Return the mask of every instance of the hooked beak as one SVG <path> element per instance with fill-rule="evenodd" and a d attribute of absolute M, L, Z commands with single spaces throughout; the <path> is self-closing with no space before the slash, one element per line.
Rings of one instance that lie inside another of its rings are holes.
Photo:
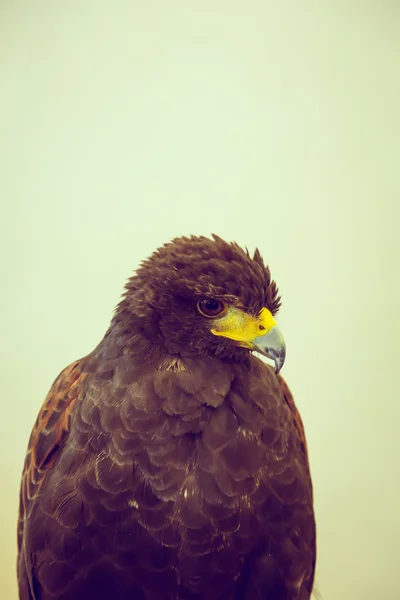
<path fill-rule="evenodd" d="M 253 350 L 258 352 L 274 361 L 276 374 L 280 371 L 285 361 L 286 349 L 284 338 L 278 326 L 276 325 L 266 334 L 258 337 L 252 341 Z"/>
<path fill-rule="evenodd" d="M 285 342 L 282 334 L 270 310 L 264 307 L 257 316 L 251 315 L 235 307 L 230 307 L 222 318 L 216 319 L 213 323 L 214 327 L 211 329 L 211 333 L 217 336 L 225 337 L 233 340 L 241 346 L 260 353 L 274 361 L 275 365 L 275 372 L 278 373 L 284 364 L 286 352 Z M 259 335 L 261 330 L 265 333 Z"/>

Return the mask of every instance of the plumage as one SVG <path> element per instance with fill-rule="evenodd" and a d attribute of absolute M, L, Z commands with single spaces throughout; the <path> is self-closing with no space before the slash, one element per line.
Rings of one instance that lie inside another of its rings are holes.
<path fill-rule="evenodd" d="M 131 278 L 106 335 L 92 353 L 63 370 L 51 388 L 32 431 L 22 477 L 18 531 L 18 575 L 20 600 L 309 600 L 312 591 L 315 562 L 315 528 L 311 482 L 304 429 L 291 394 L 283 378 L 251 352 L 260 349 L 281 364 L 285 354 L 277 356 L 270 334 L 276 325 L 273 316 L 281 306 L 277 288 L 258 251 L 251 257 L 248 252 L 215 236 L 211 239 L 193 236 L 174 240 L 154 253 Z M 210 318 L 198 308 L 201 300 L 204 310 L 224 310 Z M 236 338 L 232 338 L 232 323 L 238 325 Z"/>

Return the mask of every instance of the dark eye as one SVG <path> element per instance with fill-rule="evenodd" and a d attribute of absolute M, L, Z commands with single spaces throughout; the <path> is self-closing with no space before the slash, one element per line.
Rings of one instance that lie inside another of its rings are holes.
<path fill-rule="evenodd" d="M 203 299 L 198 302 L 197 306 L 199 311 L 203 316 L 210 317 L 215 317 L 219 315 L 224 312 L 225 308 L 224 304 L 221 301 L 213 299 Z"/>

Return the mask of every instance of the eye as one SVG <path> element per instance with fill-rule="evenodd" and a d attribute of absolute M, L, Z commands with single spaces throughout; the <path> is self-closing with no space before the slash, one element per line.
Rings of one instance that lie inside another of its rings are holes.
<path fill-rule="evenodd" d="M 221 301 L 213 299 L 202 299 L 197 303 L 197 307 L 199 311 L 203 316 L 210 317 L 215 317 L 219 315 L 225 311 L 225 306 Z"/>

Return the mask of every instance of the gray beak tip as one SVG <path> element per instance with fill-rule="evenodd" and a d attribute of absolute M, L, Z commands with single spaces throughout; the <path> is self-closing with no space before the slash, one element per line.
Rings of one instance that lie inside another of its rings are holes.
<path fill-rule="evenodd" d="M 254 350 L 259 352 L 274 361 L 275 369 L 275 374 L 278 374 L 284 364 L 286 356 L 286 345 L 282 334 L 278 327 L 275 325 L 267 335 L 256 338 L 253 343 Z"/>
<path fill-rule="evenodd" d="M 278 374 L 281 369 L 282 368 L 285 361 L 285 352 L 281 352 L 283 353 L 277 354 L 275 355 L 273 359 L 275 364 L 275 374 Z"/>

